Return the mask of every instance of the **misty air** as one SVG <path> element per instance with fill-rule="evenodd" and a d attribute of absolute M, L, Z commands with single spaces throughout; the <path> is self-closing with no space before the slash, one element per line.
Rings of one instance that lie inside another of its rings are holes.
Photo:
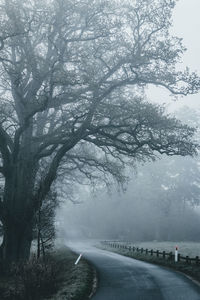
<path fill-rule="evenodd" d="M 200 27 L 199 11 L 200 5 L 199 0 L 29 0 L 0 0 L 0 299 L 5 300 L 171 300 L 200 300 L 200 92 L 200 68 L 199 64 L 200 42 L 198 31 Z"/>

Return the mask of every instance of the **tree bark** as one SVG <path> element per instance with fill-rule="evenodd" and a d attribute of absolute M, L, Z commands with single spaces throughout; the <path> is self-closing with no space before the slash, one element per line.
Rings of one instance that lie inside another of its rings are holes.
<path fill-rule="evenodd" d="M 3 227 L 3 234 L 4 232 L 3 243 L 1 249 L 1 254 L 3 262 L 7 265 L 13 262 L 25 261 L 29 258 L 30 254 L 31 243 L 33 238 L 33 221 L 35 213 L 34 211 L 29 211 L 32 206 L 30 205 L 33 200 L 33 193 L 35 177 L 35 166 L 30 157 L 25 157 L 16 165 L 12 167 L 12 171 L 6 179 L 5 184 L 3 204 L 4 206 L 4 214 L 2 219 Z"/>
<path fill-rule="evenodd" d="M 4 235 L 2 247 L 2 256 L 3 262 L 7 265 L 8 265 L 13 262 L 18 262 L 28 260 L 30 255 L 30 251 L 32 239 L 32 228 L 31 224 L 22 224 L 24 223 L 15 224 L 11 221 L 10 223 L 5 226 L 4 227 Z"/>

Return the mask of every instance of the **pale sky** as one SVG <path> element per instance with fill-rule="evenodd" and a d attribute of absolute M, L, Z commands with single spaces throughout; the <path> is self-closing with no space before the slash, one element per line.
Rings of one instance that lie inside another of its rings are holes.
<path fill-rule="evenodd" d="M 187 49 L 183 57 L 183 61 L 184 65 L 189 67 L 193 71 L 197 71 L 200 76 L 200 0 L 179 0 L 174 10 L 173 19 L 174 24 L 172 30 L 173 35 L 183 38 L 183 44 Z M 161 88 L 150 88 L 148 92 L 148 96 L 152 99 L 159 103 L 166 103 L 169 107 L 169 112 L 177 109 L 183 105 L 186 105 L 200 108 L 200 94 L 185 97 L 175 102 L 171 98 L 165 90 Z"/>

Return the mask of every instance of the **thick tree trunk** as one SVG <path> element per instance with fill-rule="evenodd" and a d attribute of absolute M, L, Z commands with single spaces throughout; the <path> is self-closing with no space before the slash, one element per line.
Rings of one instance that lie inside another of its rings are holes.
<path fill-rule="evenodd" d="M 5 210 L 2 222 L 3 224 L 4 235 L 1 254 L 2 254 L 2 258 L 6 265 L 15 262 L 24 261 L 28 259 L 30 255 L 30 251 L 32 239 L 33 222 L 34 214 L 34 208 L 31 204 L 33 200 L 32 199 L 35 176 L 35 170 L 34 165 L 30 163 L 30 160 L 22 160 L 22 162 L 18 165 L 13 168 L 12 173 L 6 180 L 5 184 L 4 197 L 3 201 Z"/>
<path fill-rule="evenodd" d="M 4 235 L 2 249 L 2 257 L 5 264 L 9 264 L 13 262 L 25 261 L 29 258 L 32 239 L 32 223 L 30 224 L 26 224 L 26 225 L 20 222 L 16 223 L 12 222 L 12 219 L 11 222 L 5 226 L 4 227 Z"/>

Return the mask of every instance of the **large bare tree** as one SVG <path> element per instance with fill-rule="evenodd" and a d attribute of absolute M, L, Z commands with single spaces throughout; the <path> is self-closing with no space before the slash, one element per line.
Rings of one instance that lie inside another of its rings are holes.
<path fill-rule="evenodd" d="M 35 0 L 1 0 L 0 32 L 0 90 L 1 94 L 0 113 L 0 144 L 1 162 L 0 171 L 5 179 L 3 200 L 0 205 L 0 216 L 4 229 L 4 237 L 1 249 L 2 257 L 5 262 L 23 260 L 29 257 L 32 238 L 33 219 L 55 180 L 60 167 L 63 163 L 68 171 L 79 170 L 88 177 L 88 168 L 97 168 L 118 177 L 121 163 L 137 160 L 154 159 L 156 151 L 170 155 L 194 155 L 196 146 L 192 141 L 193 129 L 166 115 L 162 108 L 148 103 L 142 99 L 143 89 L 148 85 L 162 86 L 174 94 L 185 95 L 199 91 L 199 78 L 193 73 L 176 71 L 175 65 L 184 51 L 180 38 L 170 37 L 169 32 L 172 10 L 176 1 L 166 0 L 138 0 L 128 1 L 78 0 L 43 0 L 39 2 Z M 44 165 L 43 176 L 40 176 L 41 169 Z"/>

